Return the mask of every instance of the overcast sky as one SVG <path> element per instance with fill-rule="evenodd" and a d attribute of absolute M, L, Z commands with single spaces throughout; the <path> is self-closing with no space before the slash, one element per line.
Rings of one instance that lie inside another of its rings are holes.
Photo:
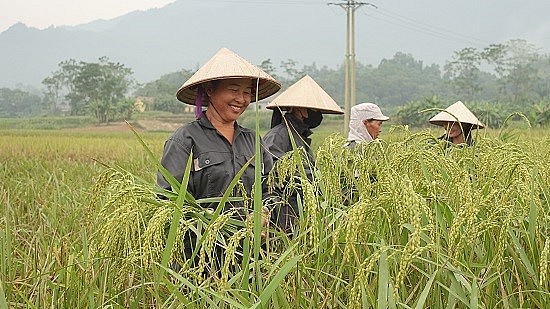
<path fill-rule="evenodd" d="M 174 2 L 174 0 L 0 0 L 0 32 L 4 31 L 12 25 L 18 22 L 22 22 L 28 26 L 43 29 L 52 25 L 57 26 L 83 24 L 98 19 L 111 19 L 136 10 L 144 10 L 157 7 L 161 7 L 169 3 Z"/>
<path fill-rule="evenodd" d="M 434 63 L 442 64 L 451 57 L 453 52 L 466 47 L 484 48 L 493 43 L 503 43 L 511 39 L 524 39 L 536 46 L 541 53 L 550 53 L 550 0 L 369 0 L 369 5 L 364 5 L 357 10 L 355 15 L 356 33 L 356 53 L 358 61 L 375 65 L 383 58 L 391 58 L 396 51 L 410 53 L 427 64 Z M 334 62 L 318 61 L 331 66 L 341 63 L 340 55 L 344 49 L 345 11 L 333 3 L 344 3 L 346 0 L 183 0 L 206 17 L 209 9 L 227 9 L 231 23 L 239 23 L 238 12 L 253 7 L 261 7 L 260 19 L 260 24 L 271 35 L 279 35 L 278 31 L 290 11 L 302 12 L 300 20 L 304 27 L 315 28 L 318 33 L 328 35 L 320 39 L 336 43 L 339 55 L 329 55 Z M 57 26 L 83 24 L 99 19 L 112 19 L 136 10 L 145 10 L 163 6 L 176 0 L 0 0 L 0 33 L 15 23 L 22 22 L 28 26 L 43 29 L 52 25 Z M 294 52 L 290 57 L 308 64 L 315 60 Z M 338 38 L 329 37 L 327 27 L 338 30 Z M 223 26 L 229 19 L 225 17 L 220 20 L 208 21 Z M 284 35 L 299 36 L 303 31 L 292 32 L 287 29 Z M 221 37 L 231 37 L 222 32 Z"/>

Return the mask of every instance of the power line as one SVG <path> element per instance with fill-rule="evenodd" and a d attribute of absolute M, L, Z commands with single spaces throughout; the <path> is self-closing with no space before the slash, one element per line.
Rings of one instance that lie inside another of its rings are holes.
<path fill-rule="evenodd" d="M 402 27 L 436 37 L 453 41 L 457 41 L 464 42 L 478 46 L 485 46 L 491 43 L 490 42 L 471 36 L 462 34 L 435 26 L 400 15 L 383 9 L 375 10 L 375 14 L 383 15 L 383 17 L 378 17 L 373 15 L 368 15 L 373 18 L 379 20 Z M 384 17 L 390 18 L 392 20 L 385 19 Z"/>
<path fill-rule="evenodd" d="M 374 14 L 369 16 L 377 20 L 415 31 L 438 38 L 481 46 L 485 46 L 492 43 L 469 35 L 463 34 L 426 23 L 408 17 L 376 6 L 370 3 L 350 1 L 338 3 L 329 3 L 329 5 L 338 5 L 344 9 L 348 2 L 358 5 L 369 5 L 377 8 Z M 208 2 L 243 4 L 268 5 L 308 6 L 319 6 L 321 1 L 317 0 L 232 0 L 208 0 Z M 202 2 L 205 0 L 190 0 L 196 2 Z"/>
<path fill-rule="evenodd" d="M 384 9 L 380 9 L 375 12 L 382 14 L 385 14 L 389 16 L 394 16 L 402 20 L 407 21 L 412 24 L 418 24 L 429 30 L 436 29 L 437 32 L 448 33 L 457 37 L 462 38 L 469 40 L 472 40 L 484 43 L 488 43 L 487 41 L 468 35 L 462 34 L 454 31 L 439 27 L 416 20 Z"/>

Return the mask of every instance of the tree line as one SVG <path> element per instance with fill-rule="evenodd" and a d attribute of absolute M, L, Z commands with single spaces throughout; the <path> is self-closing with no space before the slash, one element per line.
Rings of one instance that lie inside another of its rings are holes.
<path fill-rule="evenodd" d="M 540 53 L 536 46 L 524 40 L 517 39 L 501 44 L 492 44 L 482 49 L 467 47 L 453 53 L 452 58 L 441 68 L 436 64 L 426 65 L 409 54 L 398 52 L 390 59 L 383 59 L 377 67 L 356 62 L 356 97 L 358 102 L 374 102 L 390 111 L 398 123 L 413 125 L 424 123 L 427 115 L 420 115 L 419 111 L 441 108 L 460 100 L 471 106 L 474 112 L 490 126 L 499 126 L 510 113 L 519 112 L 525 114 L 534 124 L 547 125 L 550 121 L 550 55 Z M 164 75 L 157 80 L 141 85 L 135 82 L 132 70 L 122 64 L 112 62 L 103 56 L 98 63 L 69 60 L 59 63 L 59 69 L 43 80 L 44 92 L 39 96 L 24 91 L 4 88 L 0 89 L 0 116 L 27 116 L 39 114 L 50 114 L 93 115 L 99 123 L 129 118 L 135 110 L 135 97 L 147 98 L 146 110 L 151 110 L 181 113 L 184 109 L 182 104 L 176 100 L 175 93 L 179 86 L 195 72 L 188 70 L 182 70 Z M 344 102 L 344 65 L 332 68 L 315 64 L 301 66 L 291 58 L 281 62 L 277 67 L 269 58 L 258 65 L 281 82 L 284 89 L 308 73 L 338 102 Z"/>

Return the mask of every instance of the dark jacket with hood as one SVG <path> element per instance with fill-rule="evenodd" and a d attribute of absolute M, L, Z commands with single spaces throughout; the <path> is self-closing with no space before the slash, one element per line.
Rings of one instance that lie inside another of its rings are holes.
<path fill-rule="evenodd" d="M 272 127 L 264 137 L 264 142 L 268 149 L 268 151 L 272 156 L 275 165 L 278 159 L 287 153 L 293 150 L 292 142 L 291 141 L 289 131 L 291 132 L 297 148 L 304 147 L 309 162 L 304 162 L 304 169 L 309 180 L 312 180 L 312 175 L 311 166 L 314 162 L 314 157 L 311 148 L 311 138 L 309 137 L 312 133 L 309 125 L 290 113 L 286 113 L 283 118 L 279 111 L 274 111 L 274 115 L 272 119 Z M 271 219 L 282 229 L 291 235 L 296 225 L 299 211 L 298 208 L 298 196 L 302 195 L 300 187 L 287 195 L 283 194 L 284 188 L 276 188 L 276 196 L 282 197 L 286 201 L 273 209 Z"/>
<path fill-rule="evenodd" d="M 311 140 L 310 136 L 312 132 L 308 125 L 301 121 L 295 116 L 287 112 L 284 116 L 285 121 L 281 119 L 280 123 L 276 124 L 272 122 L 272 127 L 263 138 L 264 142 L 273 158 L 274 163 L 275 162 L 286 153 L 292 151 L 293 149 L 289 133 L 289 128 L 291 132 L 297 148 L 303 147 L 306 151 L 311 164 L 314 158 L 311 148 Z M 289 127 L 287 129 L 287 121 Z"/>

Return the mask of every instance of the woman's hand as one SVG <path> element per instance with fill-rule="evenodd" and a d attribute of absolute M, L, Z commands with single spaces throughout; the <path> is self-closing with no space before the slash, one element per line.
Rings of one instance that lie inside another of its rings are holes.
<path fill-rule="evenodd" d="M 262 209 L 262 213 L 261 222 L 262 230 L 261 235 L 262 237 L 266 237 L 267 235 L 267 231 L 269 227 L 270 218 L 270 214 L 271 212 L 269 208 L 265 206 L 263 206 Z"/>
<path fill-rule="evenodd" d="M 270 218 L 271 212 L 269 208 L 265 206 L 262 207 L 261 220 L 261 229 L 262 227 L 261 235 L 262 237 L 266 237 L 267 235 L 267 231 L 269 227 Z M 253 213 L 249 214 L 248 218 L 250 218 L 254 215 L 252 214 Z"/>

